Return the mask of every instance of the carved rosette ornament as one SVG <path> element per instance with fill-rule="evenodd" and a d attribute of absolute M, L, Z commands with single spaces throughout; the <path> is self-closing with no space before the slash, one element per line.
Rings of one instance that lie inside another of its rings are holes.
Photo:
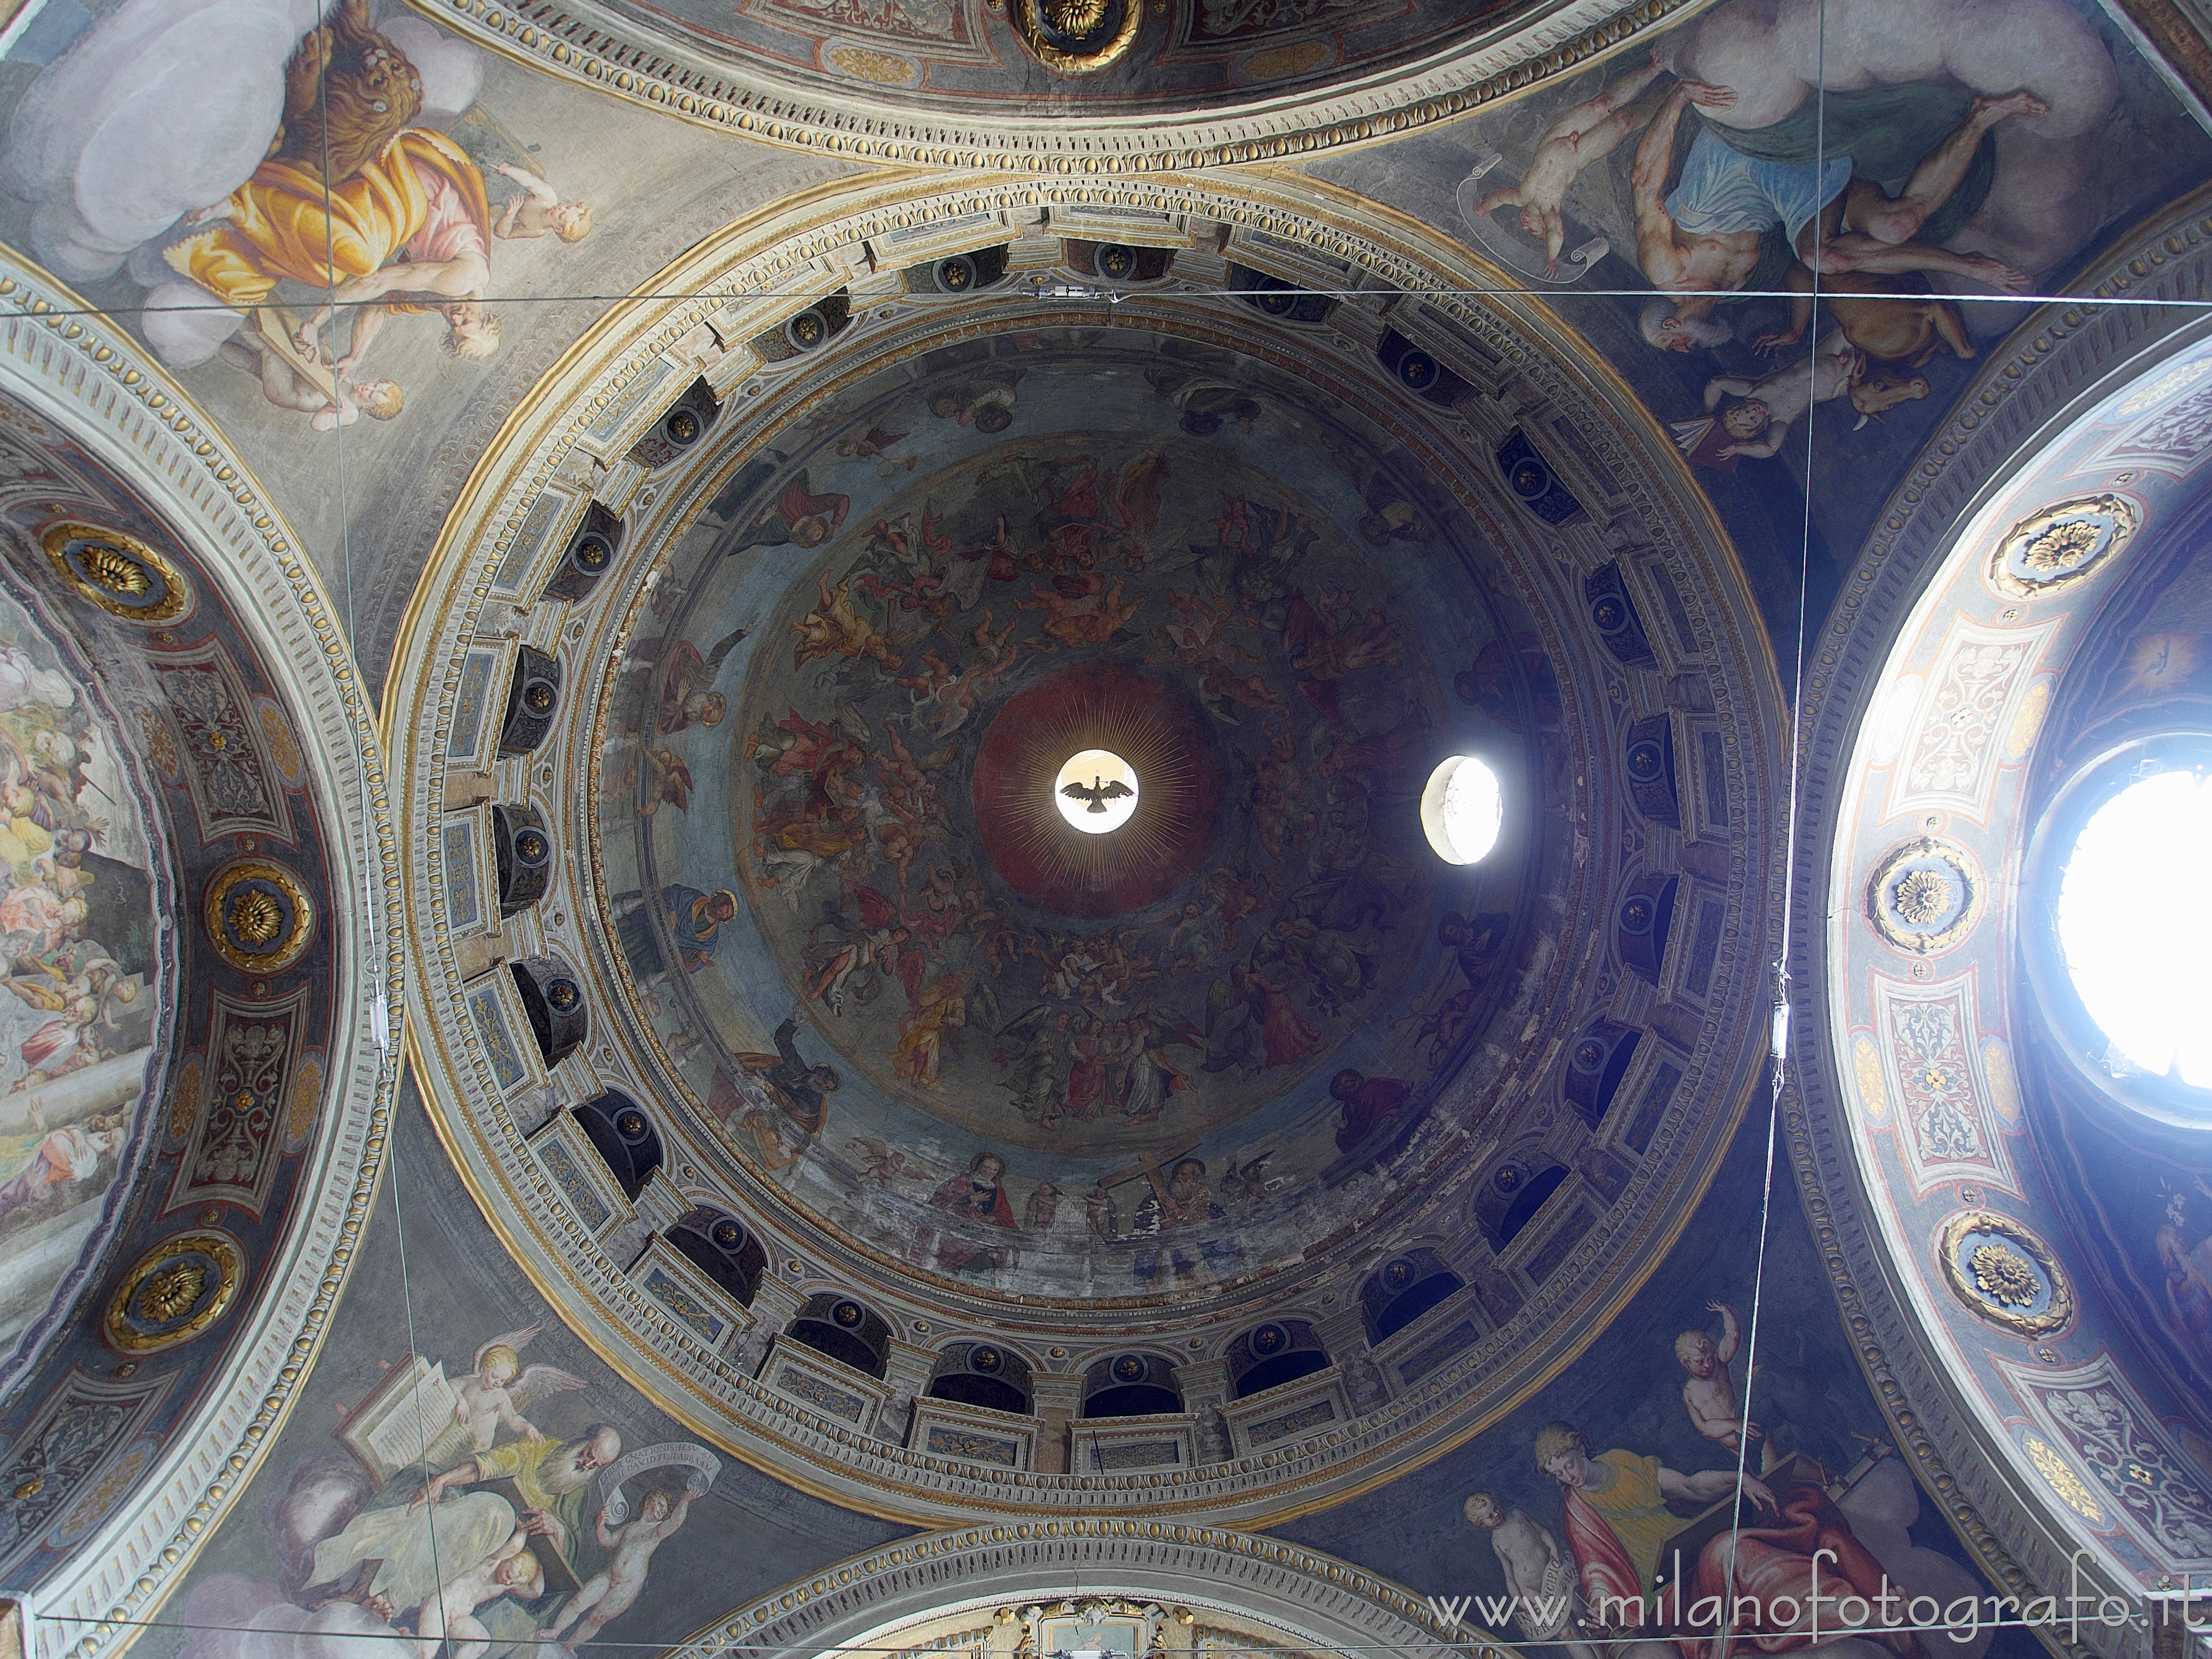
<path fill-rule="evenodd" d="M 141 1354 L 173 1347 L 194 1339 L 212 1326 L 234 1301 L 243 1277 L 243 1261 L 238 1247 L 227 1236 L 212 1232 L 191 1232 L 161 1242 L 140 1257 L 125 1275 L 111 1298 L 103 1320 L 105 1337 L 112 1346 L 125 1352 Z"/>
<path fill-rule="evenodd" d="M 192 605 L 189 586 L 173 563 L 143 540 L 112 528 L 70 520 L 51 525 L 42 534 L 42 545 L 64 583 L 81 598 L 109 614 L 137 623 L 150 624 L 171 622 L 184 615 Z"/>
<path fill-rule="evenodd" d="M 315 918 L 313 903 L 292 872 L 266 860 L 248 860 L 232 864 L 216 873 L 207 887 L 204 901 L 204 920 L 209 937 L 224 962 L 243 972 L 258 974 L 276 973 L 295 963 L 311 942 Z"/>
<path fill-rule="evenodd" d="M 1961 1303 L 1983 1319 L 2019 1336 L 2041 1336 L 2063 1328 L 2073 1321 L 2075 1304 L 2069 1279 L 2052 1252 L 2038 1234 L 2016 1219 L 1989 1211 L 1970 1210 L 1956 1213 L 1946 1222 L 1937 1239 L 1936 1254 L 1948 1284 Z"/>
<path fill-rule="evenodd" d="M 1064 76 L 1085 76 L 1102 71 L 1121 60 L 1133 45 L 1142 21 L 1143 0 L 1009 0 L 1008 15 L 1026 48 L 1048 69 Z"/>
<path fill-rule="evenodd" d="M 1869 876 L 1865 890 L 1866 915 L 1876 933 L 1896 950 L 1924 956 L 1943 952 L 1960 944 L 1973 931 L 1984 907 L 1986 883 L 1979 861 L 1968 848 L 1947 838 L 1928 836 L 1904 842 L 1884 856 Z"/>
<path fill-rule="evenodd" d="M 1990 557 L 1989 580 L 1999 592 L 2014 598 L 2031 599 L 2051 593 L 2088 575 L 2122 550 L 2139 528 L 2140 513 L 2134 501 L 2106 493 L 2076 497 L 2052 504 L 2013 526 Z"/>

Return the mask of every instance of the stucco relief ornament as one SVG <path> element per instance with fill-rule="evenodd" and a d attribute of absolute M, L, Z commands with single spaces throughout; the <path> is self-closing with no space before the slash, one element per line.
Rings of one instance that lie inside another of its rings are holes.
<path fill-rule="evenodd" d="M 1948 951 L 1966 939 L 1978 921 L 1984 906 L 1985 883 L 1979 862 L 1966 847 L 1942 837 L 1920 836 L 1893 848 L 1872 871 L 1866 889 L 1866 915 L 1877 934 L 1899 951 L 1925 956 Z"/>
<path fill-rule="evenodd" d="M 197 1231 L 164 1241 L 137 1259 L 111 1297 L 103 1322 L 104 1334 L 112 1346 L 125 1352 L 145 1353 L 179 1346 L 204 1333 L 219 1319 L 235 1299 L 243 1275 L 243 1261 L 237 1246 L 222 1234 Z"/>
<path fill-rule="evenodd" d="M 2021 1336 L 2040 1336 L 2064 1328 L 2074 1317 L 2074 1301 L 2069 1281 L 2052 1252 L 2036 1233 L 2014 1218 L 1988 1211 L 1969 1210 L 1954 1214 L 1943 1226 L 1936 1249 L 1947 1281 L 1961 1303 L 1985 1321 Z"/>
<path fill-rule="evenodd" d="M 204 902 L 204 919 L 209 936 L 223 961 L 241 971 L 264 975 L 281 971 L 298 960 L 310 943 L 314 923 L 314 906 L 294 873 L 268 861 L 249 860 L 235 863 L 219 872 L 208 885 Z"/>
<path fill-rule="evenodd" d="M 2073 498 L 2056 503 L 2015 524 L 1997 545 L 1989 568 L 1990 581 L 2000 592 L 2012 598 L 2033 598 L 2050 593 L 2083 578 L 2123 549 L 2138 527 L 2140 514 L 2136 504 L 2123 497 L 2108 493 Z"/>
<path fill-rule="evenodd" d="M 1026 48 L 1049 70 L 1066 76 L 1090 75 L 1105 70 L 1123 58 L 1134 43 L 1143 16 L 1143 0 L 1008 0 L 1008 14 Z"/>
<path fill-rule="evenodd" d="M 80 597 L 107 613 L 137 623 L 151 623 L 171 622 L 185 614 L 191 605 L 191 589 L 173 563 L 141 539 L 114 529 L 76 521 L 64 521 L 50 526 L 42 534 L 41 544 L 63 580 Z"/>
<path fill-rule="evenodd" d="M 2039 1437 L 2030 1434 L 2025 1437 L 2025 1447 L 2034 1466 L 2065 1504 L 2094 1524 L 2102 1526 L 2105 1522 L 2102 1508 L 2087 1486 L 2057 1451 Z"/>

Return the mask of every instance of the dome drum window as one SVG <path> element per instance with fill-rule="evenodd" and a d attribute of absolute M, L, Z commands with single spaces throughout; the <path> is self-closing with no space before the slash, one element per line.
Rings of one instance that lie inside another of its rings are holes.
<path fill-rule="evenodd" d="M 944 1351 L 927 1390 L 929 1397 L 1023 1415 L 1031 1411 L 1032 1387 L 1030 1369 L 1026 1361 L 1000 1343 L 983 1341 L 957 1344 Z"/>
<path fill-rule="evenodd" d="M 1359 1293 L 1363 1319 L 1370 1345 L 1378 1344 L 1404 1329 L 1425 1313 L 1464 1287 L 1462 1279 L 1432 1250 L 1423 1247 L 1386 1262 L 1363 1282 Z"/>
<path fill-rule="evenodd" d="M 587 503 L 583 520 L 572 536 L 544 590 L 545 598 L 574 604 L 584 600 L 617 558 L 624 537 L 624 526 L 621 517 L 595 500 Z"/>
<path fill-rule="evenodd" d="M 662 1166 L 663 1152 L 661 1139 L 649 1116 L 630 1097 L 618 1091 L 611 1091 L 572 1109 L 574 1118 L 628 1199 L 636 1200 L 653 1171 Z"/>
<path fill-rule="evenodd" d="M 1483 1178 L 1473 1204 L 1474 1218 L 1482 1229 L 1494 1251 L 1502 1254 L 1541 1210 L 1546 1203 L 1570 1176 L 1568 1169 L 1532 1147 L 1504 1157 Z"/>
<path fill-rule="evenodd" d="M 1657 667 L 1657 660 L 1632 599 L 1626 587 L 1618 562 L 1609 562 L 1590 573 L 1584 580 L 1584 601 L 1589 619 L 1610 653 L 1625 666 Z"/>
<path fill-rule="evenodd" d="M 1669 936 L 1680 879 L 1675 874 L 1645 873 L 1632 879 L 1616 912 L 1616 945 L 1624 966 L 1650 985 L 1657 986 Z"/>
<path fill-rule="evenodd" d="M 495 805 L 491 812 L 500 914 L 503 919 L 528 908 L 544 896 L 550 879 L 553 860 L 552 841 L 539 811 L 534 806 Z"/>
<path fill-rule="evenodd" d="M 727 1213 L 702 1206 L 690 1210 L 667 1234 L 668 1243 L 741 1305 L 750 1308 L 768 1263 L 765 1249 L 748 1228 Z"/>
<path fill-rule="evenodd" d="M 1629 726 L 1625 740 L 1624 758 L 1632 799 L 1637 811 L 1651 822 L 1675 830 L 1680 829 L 1674 737 L 1669 716 L 1661 714 L 1638 720 Z"/>
<path fill-rule="evenodd" d="M 870 1377 L 882 1380 L 887 1372 L 891 1332 L 886 1320 L 851 1297 L 830 1291 L 811 1296 L 789 1326 L 787 1334 L 793 1340 Z"/>
<path fill-rule="evenodd" d="M 526 646 L 518 647 L 497 746 L 501 757 L 516 757 L 533 752 L 550 733 L 559 709 L 562 678 L 562 666 L 556 658 Z"/>
<path fill-rule="evenodd" d="M 1404 389 L 1432 404 L 1449 409 L 1473 389 L 1466 380 L 1439 361 L 1434 354 L 1395 331 L 1386 331 L 1376 350 L 1380 362 Z"/>
<path fill-rule="evenodd" d="M 1565 1098 L 1594 1129 L 1601 1123 L 1620 1087 L 1641 1039 L 1641 1030 L 1601 1020 L 1588 1027 L 1570 1048 L 1562 1078 L 1562 1091 Z"/>
<path fill-rule="evenodd" d="M 1175 256 L 1170 249 L 1071 240 L 1066 244 L 1068 264 L 1079 273 L 1119 285 L 1156 282 L 1169 275 Z"/>
<path fill-rule="evenodd" d="M 1328 295 L 1303 289 L 1285 280 L 1234 262 L 1230 268 L 1229 289 L 1238 293 L 1245 304 L 1266 316 L 1293 323 L 1316 324 L 1327 321 L 1337 302 Z"/>
<path fill-rule="evenodd" d="M 588 1009 L 576 971 L 563 957 L 549 955 L 511 963 L 512 975 L 541 1056 L 549 1069 L 581 1046 L 588 1037 Z"/>
<path fill-rule="evenodd" d="M 1184 1409 L 1181 1392 L 1171 1363 L 1154 1354 L 1127 1352 L 1092 1364 L 1086 1370 L 1081 1415 L 1084 1419 L 1178 1414 Z"/>
<path fill-rule="evenodd" d="M 652 430 L 631 447 L 630 458 L 650 471 L 668 465 L 702 441 L 720 416 L 720 404 L 708 382 L 702 377 L 696 379 L 659 419 Z"/>
<path fill-rule="evenodd" d="M 1226 1354 L 1234 1396 L 1240 1400 L 1328 1369 L 1332 1361 L 1310 1322 L 1296 1320 L 1271 1321 L 1238 1335 L 1229 1345 Z"/>
<path fill-rule="evenodd" d="M 1003 280 L 1006 270 L 1008 249 L 1005 244 L 951 255 L 928 264 L 908 267 L 901 274 L 907 293 L 935 295 L 958 297 L 984 290 Z"/>

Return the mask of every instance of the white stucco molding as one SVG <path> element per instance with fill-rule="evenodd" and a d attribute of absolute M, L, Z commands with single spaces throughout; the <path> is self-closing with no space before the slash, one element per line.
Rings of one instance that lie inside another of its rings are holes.
<path fill-rule="evenodd" d="M 570 82 L 706 127 L 851 157 L 936 167 L 1008 167 L 1050 174 L 1154 173 L 1207 166 L 1299 157 L 1401 136 L 1579 70 L 1712 0 L 1554 0 L 1490 31 L 1479 31 L 1412 63 L 1393 62 L 1334 85 L 1276 97 L 1257 94 L 1226 115 L 1198 106 L 1095 118 L 1068 104 L 1043 121 L 1029 113 L 993 114 L 988 94 L 962 112 L 900 107 L 854 84 L 815 89 L 772 76 L 582 0 L 520 8 L 489 0 L 408 0 L 420 12 L 482 46 Z"/>
<path fill-rule="evenodd" d="M 95 1659 L 131 1638 L 227 1515 L 275 1439 L 322 1341 L 373 1201 L 398 1074 L 398 1042 L 377 1022 L 400 1007 L 400 881 L 378 732 L 342 627 L 307 556 L 236 450 L 135 340 L 27 260 L 0 248 L 0 387 L 63 429 L 139 494 L 221 586 L 278 691 L 299 740 L 329 858 L 334 1013 L 323 1103 L 283 1238 L 256 1266 L 250 1316 L 229 1329 L 226 1376 L 210 1387 L 120 1505 L 40 1588 L 34 1600 L 40 1655 Z"/>
<path fill-rule="evenodd" d="M 1268 1629 L 1282 1644 L 1309 1652 L 1474 1655 L 1500 1659 L 1510 1650 L 1471 1624 L 1448 1632 L 1422 1596 L 1334 1557 L 1246 1532 L 1158 1521 L 1101 1519 L 1037 1521 L 974 1526 L 921 1535 L 852 1558 L 775 1590 L 724 1616 L 667 1652 L 666 1659 L 732 1659 L 732 1656 L 767 1653 L 782 1659 L 847 1651 L 900 1649 L 967 1613 L 1042 1601 L 1126 1598 L 1251 1621 Z"/>
<path fill-rule="evenodd" d="M 436 838 L 410 835 L 405 857 L 417 973 L 409 978 L 425 1092 L 464 1178 L 487 1216 L 579 1335 L 672 1414 L 744 1459 L 799 1487 L 848 1505 L 933 1525 L 981 1515 L 1198 1514 L 1253 1527 L 1337 1501 L 1445 1450 L 1499 1417 L 1568 1362 L 1634 1293 L 1700 1196 L 1754 1082 L 1764 1054 L 1763 965 L 1779 917 L 1779 836 L 1763 815 L 1781 790 L 1784 715 L 1763 633 L 1734 552 L 1676 450 L 1620 379 L 1544 307 L 1492 291 L 1498 279 L 1420 226 L 1346 193 L 1297 179 L 1213 173 L 1158 182 L 872 178 L 807 193 L 727 231 L 651 280 L 635 301 L 613 308 L 509 419 L 449 516 L 402 629 L 386 700 L 405 825 L 429 824 L 449 799 L 446 757 L 467 653 L 519 624 L 502 592 L 535 593 L 558 544 L 532 518 L 549 494 L 570 511 L 593 452 L 616 449 L 651 404 L 629 405 L 624 392 L 653 376 L 659 387 L 683 384 L 657 361 L 707 319 L 726 341 L 748 337 L 847 278 L 861 241 L 921 223 L 1065 202 L 1139 207 L 1280 235 L 1427 297 L 1427 312 L 1480 339 L 1512 400 L 1455 412 L 1401 398 L 1376 399 L 1407 442 L 1427 447 L 1473 520 L 1517 550 L 1517 580 L 1571 706 L 1583 688 L 1618 683 L 1617 696 L 1658 696 L 1604 667 L 1594 632 L 1578 623 L 1589 567 L 1625 555 L 1600 538 L 1634 529 L 1633 554 L 1665 563 L 1705 606 L 1699 659 L 1728 723 L 1736 794 L 1747 811 L 1729 833 L 1726 957 L 1649 1157 L 1571 1255 L 1504 1325 L 1364 1418 L 1297 1446 L 1166 1475 L 1060 1475 L 985 1468 L 927 1455 L 792 1407 L 726 1356 L 704 1350 L 645 1299 L 620 1261 L 568 1210 L 525 1143 L 544 1103 L 531 1089 L 501 1087 L 462 994 L 480 958 L 457 946 L 443 908 Z M 858 313 L 819 368 L 748 376 L 731 392 L 712 444 L 643 484 L 622 462 L 588 485 L 629 503 L 623 565 L 584 604 L 535 605 L 518 620 L 529 642 L 559 653 L 568 666 L 556 728 L 526 761 L 498 763 L 496 788 L 526 793 L 561 824 L 564 884 L 516 921 L 532 948 L 559 948 L 591 982 L 595 1016 L 590 1052 L 566 1061 L 557 1085 L 620 1088 L 674 1105 L 690 1093 L 642 1023 L 607 1018 L 629 994 L 601 927 L 587 921 L 604 898 L 579 854 L 595 820 L 593 724 L 641 599 L 651 550 L 684 534 L 728 469 L 860 368 L 848 343 L 890 349 L 909 325 L 894 305 Z M 992 1326 L 1010 1311 L 969 1288 L 927 1281 L 796 1211 L 731 1150 L 705 1136 L 688 1141 L 701 1201 L 716 1202 L 776 1239 L 778 1256 L 938 1329 Z M 1534 526 L 1504 492 L 1485 422 L 1530 408 L 1565 424 L 1607 481 L 1594 522 L 1555 532 Z M 1568 1000 L 1497 1085 L 1518 1099 L 1548 1086 L 1600 933 L 1563 922 Z M 1625 787 L 1589 744 L 1591 784 L 1566 835 L 1594 842 L 1615 821 Z M 1258 319 L 1237 316 L 1241 349 L 1337 353 L 1327 372 L 1362 398 L 1360 347 L 1269 341 Z M 1172 1311 L 1178 1341 L 1236 1316 L 1225 1298 Z M 1351 1243 L 1302 1263 L 1313 1282 L 1346 1271 Z M 1072 307 L 1026 309 L 1024 326 L 1081 321 Z M 1162 313 L 1200 301 L 1177 293 L 1122 306 Z M 1083 1340 L 1079 1312 L 1036 1311 Z M 1595 878 L 1601 859 L 1575 855 L 1578 883 Z"/>
<path fill-rule="evenodd" d="M 1988 356 L 1892 495 L 1845 578 L 1826 625 L 1807 635 L 1794 914 L 1807 920 L 1790 943 L 1794 1028 L 1801 1034 L 1782 1116 L 1792 1167 L 1849 1335 L 1881 1407 L 1938 1505 L 1995 1584 L 2007 1595 L 2066 1594 L 2080 1527 L 1999 1428 L 2003 1406 L 1961 1371 L 1931 1308 L 1925 1249 L 1892 1252 L 1879 1203 L 1854 1147 L 1850 1060 L 1830 1039 L 1835 987 L 1825 915 L 1861 902 L 1857 893 L 1828 890 L 1841 834 L 1854 822 L 1847 777 L 1863 723 L 1875 707 L 1894 646 L 1929 589 L 1966 556 L 1986 556 L 1986 547 L 1965 545 L 1987 506 L 2035 462 L 2044 445 L 2115 386 L 2203 335 L 2203 313 L 2191 307 L 2129 305 L 2130 298 L 2200 301 L 2212 278 L 2212 190 L 2119 238 L 2073 285 L 2080 299 L 2046 305 Z M 2149 1633 L 2084 1624 L 2081 1651 L 2148 1654 Z M 2101 1551 L 2085 1559 L 2081 1574 L 2135 1589 Z M 2056 1632 L 2039 1632 L 2062 1652 Z"/>

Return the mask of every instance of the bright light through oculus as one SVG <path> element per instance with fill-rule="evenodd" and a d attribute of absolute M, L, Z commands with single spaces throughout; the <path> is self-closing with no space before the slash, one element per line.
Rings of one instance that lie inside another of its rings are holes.
<path fill-rule="evenodd" d="M 1486 763 L 1473 757 L 1459 756 L 1446 759 L 1434 769 L 1422 797 L 1422 824 L 1432 850 L 1446 862 L 1468 866 L 1481 860 L 1494 848 L 1502 829 L 1502 796 L 1497 775 Z"/>
<path fill-rule="evenodd" d="M 1109 750 L 1091 749 L 1078 752 L 1062 764 L 1054 781 L 1054 800 L 1064 819 L 1074 828 L 1087 834 L 1103 834 L 1121 827 L 1133 813 L 1138 804 L 1139 780 L 1128 763 Z"/>
<path fill-rule="evenodd" d="M 2130 1064 L 2154 1075 L 2174 1072 L 2191 1086 L 2212 1088 L 2212 866 L 2204 855 L 2212 844 L 2212 781 L 2180 770 L 2153 776 L 2128 787 L 2097 810 L 2079 835 L 2061 878 L 2057 926 L 2067 966 L 2088 1014 Z"/>

